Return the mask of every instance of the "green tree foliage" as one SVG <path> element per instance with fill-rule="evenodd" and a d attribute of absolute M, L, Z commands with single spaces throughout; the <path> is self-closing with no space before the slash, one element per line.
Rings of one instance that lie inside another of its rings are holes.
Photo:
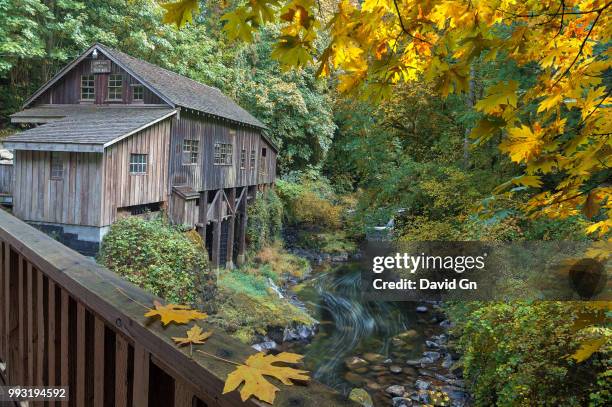
<path fill-rule="evenodd" d="M 128 217 L 115 222 L 103 239 L 98 261 L 111 270 L 133 283 L 171 302 L 207 306 L 206 302 L 213 297 L 215 289 L 215 280 L 208 268 L 208 255 L 196 232 L 183 232 L 159 219 L 146 220 L 139 217 Z"/>
<path fill-rule="evenodd" d="M 265 192 L 258 192 L 253 203 L 248 206 L 247 242 L 250 251 L 257 252 L 266 246 L 271 244 L 280 238 L 282 222 L 282 214 L 283 210 L 282 203 L 274 190 L 269 190 Z"/>

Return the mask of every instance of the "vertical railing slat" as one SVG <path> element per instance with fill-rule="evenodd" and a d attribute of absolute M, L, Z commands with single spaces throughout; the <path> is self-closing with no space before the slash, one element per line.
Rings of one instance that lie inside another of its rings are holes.
<path fill-rule="evenodd" d="M 175 379 L 174 402 L 174 407 L 193 407 L 193 401 L 194 395 L 190 388 L 186 385 L 179 379 Z"/>
<path fill-rule="evenodd" d="M 127 407 L 128 397 L 128 345 L 127 341 L 118 334 L 116 334 L 115 363 L 115 407 Z"/>
<path fill-rule="evenodd" d="M 105 329 L 104 322 L 97 317 L 95 317 L 94 322 L 94 390 L 93 388 L 94 395 L 94 407 L 104 407 L 104 384 L 105 370 L 108 366 L 105 366 Z"/>
<path fill-rule="evenodd" d="M 23 361 L 24 352 L 23 348 L 24 344 L 22 319 L 23 313 L 22 307 L 23 297 L 23 263 L 21 255 L 17 252 L 16 256 L 17 266 L 15 270 L 8 270 L 12 274 L 11 281 L 11 287 L 9 288 L 11 300 L 11 305 L 9 333 L 10 346 L 9 353 L 9 364 L 8 368 L 9 374 L 9 383 L 23 383 L 23 375 L 24 359 Z"/>
<path fill-rule="evenodd" d="M 149 373 L 150 355 L 140 344 L 136 343 L 134 346 L 134 371 L 133 394 L 133 407 L 139 407 L 141 406 L 148 407 L 149 388 Z"/>
<path fill-rule="evenodd" d="M 48 320 L 47 335 L 47 365 L 48 369 L 47 380 L 49 386 L 55 386 L 58 384 L 57 379 L 57 367 L 56 362 L 57 346 L 56 331 L 58 322 L 56 319 L 57 310 L 56 291 L 56 284 L 50 279 L 48 279 L 48 305 L 47 316 Z M 58 403 L 50 402 L 50 406 L 56 405 Z"/>
<path fill-rule="evenodd" d="M 77 302 L 77 320 L 76 333 L 77 337 L 76 350 L 76 406 L 85 406 L 85 399 L 86 367 L 86 328 L 85 324 L 86 312 L 85 307 L 79 302 Z"/>
<path fill-rule="evenodd" d="M 34 359 L 35 325 L 36 321 L 34 317 L 35 310 L 34 291 L 34 285 L 33 281 L 34 271 L 31 263 L 27 262 L 27 272 L 25 277 L 27 278 L 26 301 L 26 308 L 25 313 L 27 325 L 26 333 L 27 355 L 27 381 L 28 385 L 32 386 L 35 384 Z"/>
<path fill-rule="evenodd" d="M 61 306 L 60 349 L 60 384 L 63 386 L 70 386 L 70 376 L 69 372 L 70 368 L 69 363 L 69 323 L 70 319 L 69 304 L 69 294 L 63 289 L 61 289 Z"/>
<path fill-rule="evenodd" d="M 44 361 L 45 353 L 45 330 L 44 307 L 45 307 L 44 300 L 44 280 L 42 272 L 36 269 L 36 298 L 37 296 L 36 305 L 36 325 L 37 331 L 36 352 L 37 358 L 36 366 L 37 368 L 36 385 L 40 386 L 44 386 L 44 373 L 45 365 Z"/>

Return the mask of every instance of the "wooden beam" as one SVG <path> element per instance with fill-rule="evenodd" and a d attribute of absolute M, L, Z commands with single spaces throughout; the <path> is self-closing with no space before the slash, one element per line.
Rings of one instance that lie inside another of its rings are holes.
<path fill-rule="evenodd" d="M 128 401 L 128 343 L 120 334 L 116 334 L 115 353 L 115 407 L 127 407 Z"/>
<path fill-rule="evenodd" d="M 105 329 L 104 322 L 96 316 L 94 320 L 94 386 L 93 390 L 94 398 L 94 407 L 104 407 L 104 400 L 105 396 L 104 389 L 104 385 L 105 369 L 109 369 L 110 367 L 105 366 Z"/>
<path fill-rule="evenodd" d="M 235 212 L 236 188 L 231 188 L 229 192 L 228 201 L 229 205 L 233 210 L 232 216 L 228 219 L 229 225 L 228 224 L 227 243 L 227 250 L 226 263 L 224 266 L 229 269 L 233 269 L 233 255 L 234 237 L 235 223 L 236 217 Z"/>
<path fill-rule="evenodd" d="M 136 343 L 134 346 L 134 370 L 133 393 L 133 406 L 149 406 L 149 375 L 150 353 L 143 348 L 140 344 Z"/>
<path fill-rule="evenodd" d="M 201 225 L 199 229 L 199 232 L 205 247 L 206 247 L 206 236 L 208 217 L 207 218 L 208 212 L 208 191 L 201 191 L 199 199 L 199 208 L 198 221 Z"/>
<path fill-rule="evenodd" d="M 214 203 L 215 211 L 217 214 L 217 219 L 215 220 L 213 232 L 212 253 L 211 261 L 213 270 L 219 269 L 220 265 L 220 241 L 221 237 L 222 215 L 222 207 L 223 201 L 221 198 L 220 191 L 218 191 Z"/>
<path fill-rule="evenodd" d="M 245 260 L 246 248 L 247 219 L 248 197 L 248 191 L 249 187 L 245 186 L 241 194 L 241 200 L 240 205 L 237 212 L 239 213 L 238 217 L 239 227 L 239 239 L 237 260 L 237 264 L 240 265 L 244 264 Z"/>
<path fill-rule="evenodd" d="M 52 143 L 30 142 L 4 141 L 4 147 L 8 149 L 15 150 L 47 151 L 70 152 L 79 152 L 102 153 L 104 152 L 104 146 L 101 144 L 86 144 L 64 143 Z"/>

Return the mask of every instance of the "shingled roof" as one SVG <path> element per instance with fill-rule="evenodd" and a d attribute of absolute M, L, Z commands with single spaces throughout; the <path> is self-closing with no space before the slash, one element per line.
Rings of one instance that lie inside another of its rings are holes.
<path fill-rule="evenodd" d="M 16 114 L 12 117 L 36 117 L 48 123 L 10 136 L 2 140 L 6 148 L 15 148 L 26 147 L 33 149 L 44 144 L 46 149 L 66 151 L 82 151 L 101 152 L 108 146 L 155 123 L 175 114 L 176 110 L 172 108 L 108 106 L 106 107 L 78 105 L 70 106 L 58 105 L 27 109 Z M 56 144 L 51 149 L 47 144 Z"/>
<path fill-rule="evenodd" d="M 63 69 L 51 80 L 30 97 L 24 104 L 24 109 L 50 86 L 96 48 L 139 80 L 166 101 L 175 106 L 179 106 L 198 111 L 232 121 L 264 129 L 265 125 L 231 99 L 225 95 L 218 89 L 198 82 L 140 59 L 135 58 L 124 53 L 101 44 L 96 43 L 74 61 Z"/>

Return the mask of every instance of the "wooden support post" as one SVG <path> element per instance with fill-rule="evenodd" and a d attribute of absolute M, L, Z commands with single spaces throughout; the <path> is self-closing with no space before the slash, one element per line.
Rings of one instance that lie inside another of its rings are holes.
<path fill-rule="evenodd" d="M 199 232 L 205 247 L 206 247 L 206 236 L 207 226 L 208 218 L 207 220 L 208 202 L 208 191 L 201 191 L 199 198 L 199 207 L 198 222 L 200 226 Z"/>
<path fill-rule="evenodd" d="M 215 270 L 219 269 L 220 265 L 220 241 L 221 237 L 222 215 L 222 209 L 223 201 L 221 196 L 218 196 L 215 202 L 215 211 L 217 218 L 214 223 L 212 249 L 212 268 Z M 218 191 L 217 194 L 218 194 L 222 191 Z"/>
<path fill-rule="evenodd" d="M 231 206 L 235 213 L 229 218 L 228 232 L 227 237 L 227 251 L 226 262 L 225 267 L 229 269 L 233 269 L 233 257 L 234 235 L 235 226 L 236 214 L 235 216 L 236 208 L 236 188 L 231 188 L 228 194 L 228 199 Z"/>
<path fill-rule="evenodd" d="M 246 190 L 245 192 L 239 208 L 236 209 L 237 213 L 239 213 L 238 220 L 239 218 L 239 239 L 237 260 L 237 264 L 241 265 L 245 262 L 246 244 L 247 220 L 247 212 L 248 204 L 249 188 L 251 187 L 245 186 Z"/>

